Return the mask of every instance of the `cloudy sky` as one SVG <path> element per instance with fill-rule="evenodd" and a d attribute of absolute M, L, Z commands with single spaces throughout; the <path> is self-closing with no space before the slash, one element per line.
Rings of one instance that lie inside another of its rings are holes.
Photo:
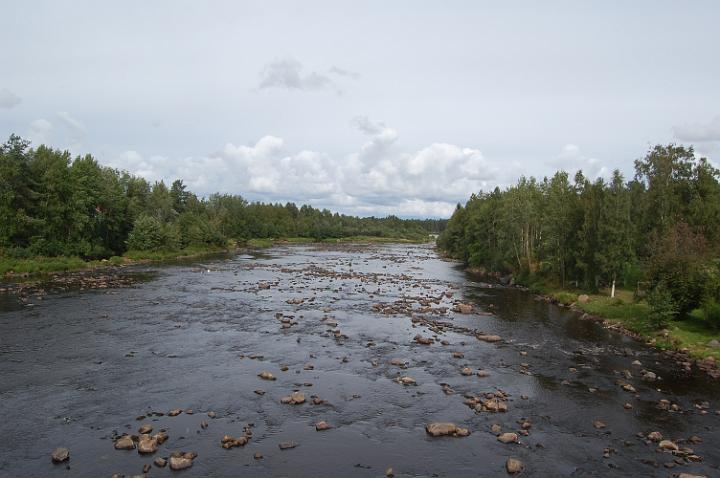
<path fill-rule="evenodd" d="M 446 216 L 472 192 L 512 183 L 521 175 L 547 176 L 557 169 L 582 169 L 590 176 L 605 175 L 615 167 L 631 174 L 632 162 L 656 142 L 688 143 L 717 163 L 720 153 L 720 65 L 718 54 L 719 3 L 715 1 L 493 1 L 251 1 L 243 2 L 127 1 L 28 1 L 4 3 L 0 20 L 0 132 L 5 139 L 12 133 L 77 153 L 91 152 L 103 163 L 155 180 L 182 178 L 195 193 L 229 192 L 260 200 L 294 201 L 359 215 Z"/>

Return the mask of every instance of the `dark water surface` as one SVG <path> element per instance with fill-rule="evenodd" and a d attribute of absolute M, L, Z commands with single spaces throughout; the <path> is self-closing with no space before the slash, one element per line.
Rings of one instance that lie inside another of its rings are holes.
<path fill-rule="evenodd" d="M 702 375 L 683 375 L 674 364 L 652 350 L 520 291 L 475 282 L 456 264 L 440 260 L 430 246 L 280 246 L 260 255 L 153 268 L 154 279 L 115 289 L 55 293 L 21 306 L 14 296 L 0 294 L 0 477 L 109 477 L 114 473 L 137 474 L 157 456 L 167 457 L 174 450 L 197 451 L 192 469 L 181 471 L 153 467 L 148 476 L 222 477 L 259 476 L 383 476 L 390 466 L 397 476 L 504 476 L 507 457 L 521 458 L 527 468 L 522 476 L 602 476 L 667 477 L 682 473 L 720 477 L 720 386 Z M 151 457 L 113 449 L 113 436 L 135 432 L 143 422 L 168 431 L 169 440 Z M 464 395 L 498 391 L 508 394 L 508 413 L 476 412 L 464 403 Z M 703 462 L 687 463 L 637 436 L 656 430 L 702 457 Z M 469 437 L 428 437 L 423 427 L 432 421 L 449 421 L 470 429 Z M 496 422 L 505 431 L 519 431 L 521 418 L 532 421 L 531 432 L 516 444 L 501 444 L 489 430 Z M 372 305 L 392 303 L 406 297 L 421 322 L 414 324 L 409 313 L 383 314 Z M 223 434 L 239 436 L 248 423 L 253 424 L 253 435 L 247 446 L 225 450 L 219 445 Z M 412 342 L 416 333 L 432 338 L 421 317 L 450 324 L 430 346 Z M 69 466 L 51 464 L 50 451 L 61 446 L 71 450 Z M 446 314 L 421 313 L 418 299 L 442 299 L 431 308 L 449 307 Z M 309 402 L 299 405 L 282 405 L 279 400 L 295 390 L 303 390 Z M 457 300 L 475 304 L 475 313 L 464 315 L 450 311 Z M 485 343 L 466 331 L 475 330 L 502 336 L 500 343 Z M 192 415 L 135 417 L 177 408 L 194 410 Z M 488 378 L 460 375 L 464 366 L 489 371 Z M 659 410 L 656 403 L 663 398 L 679 405 L 680 411 Z M 642 368 L 662 376 L 653 384 L 639 379 Z M 415 378 L 417 386 L 404 386 L 394 381 L 401 374 Z M 283 330 L 278 314 L 292 316 L 293 326 Z M 406 371 L 388 363 L 394 357 L 409 361 Z M 334 428 L 317 433 L 314 424 L 325 419 Z M 638 395 L 620 389 L 619 379 L 635 386 Z M 278 378 L 267 382 L 256 376 L 265 369 Z M 297 448 L 280 451 L 279 442 L 296 441 Z M 446 396 L 440 384 L 447 383 L 456 393 Z M 326 400 L 325 405 L 310 404 L 312 395 Z M 682 442 L 697 434 L 703 443 Z M 607 424 L 600 430 L 593 426 L 597 419 Z M 464 359 L 453 358 L 452 352 L 464 352 Z"/>

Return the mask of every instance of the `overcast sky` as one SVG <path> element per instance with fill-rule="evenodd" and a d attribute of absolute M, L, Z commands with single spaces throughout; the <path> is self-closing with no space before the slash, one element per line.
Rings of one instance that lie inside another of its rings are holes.
<path fill-rule="evenodd" d="M 494 1 L 343 1 L 241 2 L 121 1 L 5 1 L 0 19 L 0 130 L 4 139 L 13 133 L 78 154 L 90 152 L 102 162 L 153 180 L 181 178 L 198 195 L 226 192 L 266 201 L 293 201 L 360 215 L 446 216 L 471 193 L 513 183 L 521 175 L 550 175 L 557 169 L 583 169 L 588 176 L 606 175 L 616 167 L 631 175 L 633 162 L 655 143 L 681 142 L 716 161 L 720 156 L 720 2 L 714 1 Z"/>

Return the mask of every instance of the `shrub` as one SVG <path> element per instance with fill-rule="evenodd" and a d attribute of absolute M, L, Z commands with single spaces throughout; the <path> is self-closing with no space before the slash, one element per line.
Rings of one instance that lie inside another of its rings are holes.
<path fill-rule="evenodd" d="M 710 326 L 716 329 L 720 329 L 720 303 L 714 299 L 706 299 L 702 305 L 701 310 L 703 318 Z"/>
<path fill-rule="evenodd" d="M 648 319 L 651 326 L 657 329 L 660 329 L 667 326 L 672 319 L 677 315 L 678 309 L 674 301 L 671 293 L 663 282 L 659 282 L 653 289 L 648 296 L 648 304 L 650 308 Z"/>
<path fill-rule="evenodd" d="M 166 246 L 166 236 L 162 223 L 155 218 L 147 215 L 141 215 L 135 221 L 133 228 L 128 237 L 127 244 L 130 250 L 140 250 L 144 251 L 151 250 L 157 250 Z"/>

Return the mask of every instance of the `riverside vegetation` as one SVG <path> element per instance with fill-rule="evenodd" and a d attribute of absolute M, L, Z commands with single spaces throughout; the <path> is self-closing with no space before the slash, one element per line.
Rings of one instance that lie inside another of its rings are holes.
<path fill-rule="evenodd" d="M 118 265 L 126 260 L 161 259 L 223 250 L 234 244 L 246 244 L 252 247 L 268 246 L 279 238 L 296 242 L 352 240 L 387 241 L 426 241 L 431 233 L 439 233 L 445 222 L 438 220 L 405 220 L 392 216 L 384 218 L 347 216 L 303 205 L 250 202 L 238 195 L 214 194 L 204 199 L 188 191 L 182 180 L 175 180 L 169 188 L 163 181 L 152 184 L 142 178 L 101 165 L 90 155 L 71 157 L 70 153 L 42 145 L 33 149 L 28 141 L 12 134 L 0 149 L 0 276 L 8 273 L 27 274 L 85 268 L 108 262 Z"/>
<path fill-rule="evenodd" d="M 572 181 L 567 172 L 559 171 L 551 179 L 522 178 L 512 187 L 474 194 L 464 206 L 458 205 L 437 245 L 445 252 L 484 272 L 497 274 L 566 305 L 573 304 L 582 311 L 618 322 L 661 347 L 685 349 L 696 357 L 720 358 L 718 335 L 720 323 L 720 174 L 707 159 L 697 157 L 692 148 L 672 145 L 651 147 L 644 158 L 635 161 L 635 177 L 627 181 L 617 169 L 608 183 L 601 177 L 592 182 L 579 171 Z"/>

